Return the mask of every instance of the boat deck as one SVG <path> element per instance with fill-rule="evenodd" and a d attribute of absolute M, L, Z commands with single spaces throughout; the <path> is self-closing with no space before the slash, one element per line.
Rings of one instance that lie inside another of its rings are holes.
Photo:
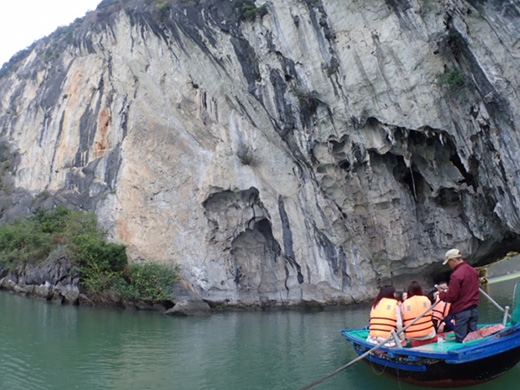
<path fill-rule="evenodd" d="M 442 342 L 436 342 L 416 347 L 407 347 L 401 348 L 409 351 L 417 351 L 438 353 L 454 352 L 460 349 L 465 348 L 476 345 L 482 343 L 486 338 L 479 340 L 472 341 L 467 343 L 457 343 L 455 340 L 455 336 L 452 332 L 447 334 L 442 334 L 446 341 Z M 362 344 L 366 344 L 366 340 L 368 336 L 369 331 L 366 329 L 362 329 L 360 330 L 349 330 L 349 335 L 354 339 L 358 340 Z M 390 350 L 396 350 L 400 348 L 391 347 L 393 348 L 383 348 Z M 487 325 L 479 325 L 479 328 L 485 327 Z"/>

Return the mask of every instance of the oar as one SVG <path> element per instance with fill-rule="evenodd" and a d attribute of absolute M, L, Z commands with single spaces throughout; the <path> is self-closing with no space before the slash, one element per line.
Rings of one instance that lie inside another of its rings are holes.
<path fill-rule="evenodd" d="M 337 369 L 331 373 L 310 384 L 303 387 L 298 390 L 307 390 L 327 380 L 343 371 L 349 367 L 355 364 L 360 361 L 368 355 L 375 351 L 391 340 L 393 340 L 393 336 L 391 336 L 364 353 L 356 358 L 345 365 Z M 438 304 L 442 301 L 438 300 L 424 312 L 409 324 L 404 327 L 398 332 L 396 332 L 397 335 L 403 332 L 418 321 L 434 308 Z"/>
<path fill-rule="evenodd" d="M 479 288 L 480 292 L 487 298 L 488 298 L 493 305 L 503 312 L 506 313 L 509 318 L 511 318 L 511 314 L 505 312 L 507 311 L 503 308 L 489 295 L 481 288 Z"/>

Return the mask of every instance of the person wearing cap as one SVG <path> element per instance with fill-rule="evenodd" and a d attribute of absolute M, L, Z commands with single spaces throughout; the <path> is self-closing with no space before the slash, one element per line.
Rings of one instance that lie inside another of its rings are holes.
<path fill-rule="evenodd" d="M 455 333 L 457 342 L 462 342 L 468 333 L 472 332 L 477 330 L 478 316 L 479 292 L 479 278 L 477 270 L 464 261 L 460 250 L 456 249 L 452 249 L 446 252 L 443 265 L 448 264 L 453 271 L 449 283 L 448 288 L 439 287 L 439 297 L 442 301 L 451 303 L 451 309 L 455 322 Z"/>

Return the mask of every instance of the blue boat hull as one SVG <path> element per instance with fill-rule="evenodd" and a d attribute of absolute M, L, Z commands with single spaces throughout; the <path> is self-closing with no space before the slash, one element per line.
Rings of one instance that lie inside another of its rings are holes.
<path fill-rule="evenodd" d="M 515 326 L 479 342 L 474 342 L 467 346 L 451 342 L 452 348 L 448 346 L 443 350 L 441 346 L 410 348 L 382 348 L 367 355 L 363 360 L 370 365 L 377 373 L 383 373 L 400 381 L 422 386 L 451 388 L 469 386 L 474 385 L 494 379 L 515 366 L 520 360 L 520 327 Z M 348 330 L 343 330 L 343 335 L 352 343 L 356 352 L 361 356 L 375 346 L 366 342 L 358 337 L 352 337 Z"/>
<path fill-rule="evenodd" d="M 398 362 L 396 359 L 388 360 L 370 356 L 363 360 L 369 364 L 377 371 L 404 382 L 420 386 L 449 388 L 470 386 L 478 384 L 494 379 L 515 366 L 520 360 L 520 347 L 493 357 L 486 358 L 472 362 L 457 364 L 447 364 L 444 360 L 426 359 L 421 362 L 414 364 Z"/>

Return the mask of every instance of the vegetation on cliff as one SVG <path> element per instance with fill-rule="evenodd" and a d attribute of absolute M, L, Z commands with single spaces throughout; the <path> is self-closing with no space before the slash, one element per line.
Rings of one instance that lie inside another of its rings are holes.
<path fill-rule="evenodd" d="M 200 0 L 102 0 L 95 10 L 87 13 L 84 17 L 78 18 L 72 23 L 67 26 L 60 26 L 49 36 L 16 53 L 11 59 L 0 67 L 0 78 L 6 77 L 18 70 L 23 60 L 27 58 L 36 49 L 37 56 L 42 59 L 41 65 L 45 66 L 58 59 L 68 46 L 79 47 L 89 32 L 109 25 L 116 15 L 122 10 L 132 13 L 151 16 L 158 24 L 163 24 L 172 18 L 173 11 L 184 9 L 188 7 L 209 8 L 222 7 L 219 1 L 211 0 L 204 1 Z M 262 17 L 268 13 L 266 4 L 257 7 L 253 0 L 234 0 L 230 5 L 231 13 L 228 17 L 244 22 L 250 22 L 255 20 L 257 16 Z"/>
<path fill-rule="evenodd" d="M 59 207 L 52 211 L 39 210 L 34 216 L 5 224 L 0 227 L 0 267 L 6 270 L 13 270 L 21 265 L 43 263 L 56 251 L 64 249 L 72 263 L 76 266 L 80 282 L 80 288 L 92 297 L 115 293 L 124 299 L 154 301 L 172 300 L 173 285 L 178 279 L 178 269 L 150 263 L 128 265 L 125 246 L 105 241 L 106 233 L 99 228 L 96 216 L 92 213 L 84 213 Z"/>

